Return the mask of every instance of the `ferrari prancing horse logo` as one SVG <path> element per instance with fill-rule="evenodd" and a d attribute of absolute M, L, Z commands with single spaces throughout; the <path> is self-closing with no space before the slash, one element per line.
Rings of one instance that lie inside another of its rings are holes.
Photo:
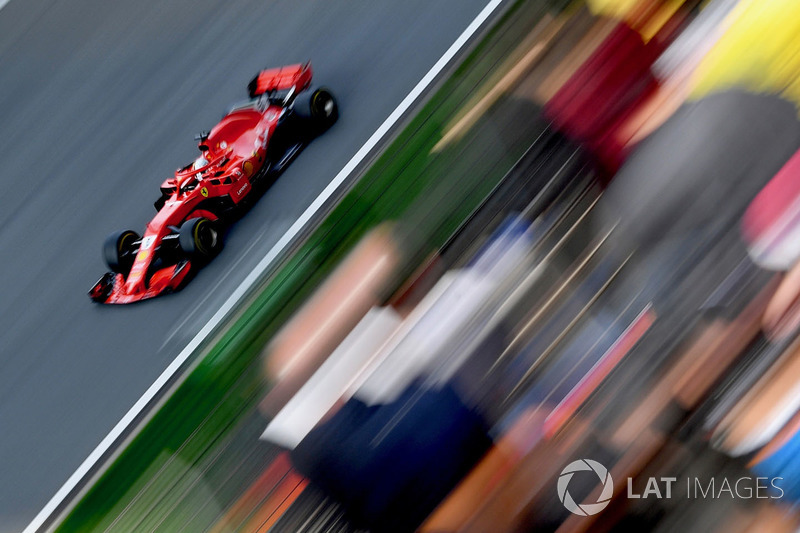
<path fill-rule="evenodd" d="M 203 197 L 208 197 L 208 191 L 206 187 L 203 187 L 200 192 Z"/>

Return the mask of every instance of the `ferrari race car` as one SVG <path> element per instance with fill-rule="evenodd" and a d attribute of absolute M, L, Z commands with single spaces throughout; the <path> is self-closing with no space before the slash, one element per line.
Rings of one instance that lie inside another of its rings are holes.
<path fill-rule="evenodd" d="M 311 87 L 312 71 L 310 63 L 260 71 L 248 86 L 250 99 L 232 109 L 214 128 L 197 136 L 201 154 L 194 162 L 178 170 L 161 185 L 161 195 L 155 203 L 157 214 L 147 225 L 142 236 L 131 230 L 116 232 L 108 237 L 103 246 L 103 255 L 110 270 L 89 291 L 90 298 L 96 302 L 112 304 L 130 303 L 180 289 L 196 270 L 220 251 L 224 226 L 261 194 L 311 140 L 329 128 L 339 118 L 336 100 L 328 89 Z"/>

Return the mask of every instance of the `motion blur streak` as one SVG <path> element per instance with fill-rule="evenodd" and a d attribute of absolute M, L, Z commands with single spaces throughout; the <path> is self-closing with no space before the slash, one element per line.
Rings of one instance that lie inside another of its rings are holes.
<path fill-rule="evenodd" d="M 532 100 L 549 93 L 540 115 L 550 121 L 530 139 L 530 148 L 444 244 L 421 253 L 410 246 L 424 222 L 405 214 L 376 240 L 371 233 L 343 264 L 349 275 L 337 272 L 265 349 L 267 380 L 274 383 L 264 402 L 270 414 L 283 406 L 261 437 L 288 448 L 293 466 L 338 506 L 351 528 L 406 531 L 582 531 L 615 527 L 689 531 L 746 529 L 755 525 L 774 532 L 798 527 L 800 518 L 791 508 L 800 499 L 798 341 L 800 279 L 797 206 L 800 198 L 800 139 L 796 87 L 800 80 L 800 11 L 795 3 L 782 0 L 704 3 L 687 1 L 597 2 L 584 9 L 543 18 L 519 46 L 513 64 L 504 66 L 443 129 L 430 157 L 448 159 L 474 131 L 490 127 L 479 119 L 508 103 L 509 95 Z M 377 266 L 362 253 L 369 243 L 392 257 L 378 287 L 362 288 Z M 609 470 L 614 486 L 563 468 L 584 457 Z M 312 354 L 282 340 L 299 331 L 326 336 Z M 555 482 L 568 471 L 569 498 L 597 514 L 571 512 Z M 680 481 L 673 494 L 654 487 L 660 480 Z M 357 296 L 362 304 L 345 312 L 337 305 Z M 617 17 L 611 28 L 591 12 Z M 313 413 L 299 425 L 289 418 Z M 577 42 L 588 50 L 564 52 Z M 585 58 L 579 65 L 563 65 L 577 56 Z M 443 198 L 438 209 L 453 209 Z"/>

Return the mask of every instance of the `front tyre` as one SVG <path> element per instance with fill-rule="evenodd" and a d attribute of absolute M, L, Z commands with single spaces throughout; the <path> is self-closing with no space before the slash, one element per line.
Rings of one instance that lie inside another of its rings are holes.
<path fill-rule="evenodd" d="M 338 105 L 331 91 L 324 87 L 310 89 L 298 95 L 294 102 L 294 112 L 300 117 L 310 122 L 316 133 L 322 133 L 333 125 L 338 118 Z"/>
<path fill-rule="evenodd" d="M 216 223 L 206 218 L 194 218 L 183 223 L 179 229 L 179 244 L 182 251 L 191 259 L 203 261 L 208 261 L 218 254 L 222 247 L 222 237 Z"/>
<path fill-rule="evenodd" d="M 135 232 L 131 230 L 124 230 L 112 234 L 107 237 L 103 246 L 103 252 L 104 258 L 111 272 L 120 273 L 126 276 L 133 264 L 140 240 L 140 236 Z"/>

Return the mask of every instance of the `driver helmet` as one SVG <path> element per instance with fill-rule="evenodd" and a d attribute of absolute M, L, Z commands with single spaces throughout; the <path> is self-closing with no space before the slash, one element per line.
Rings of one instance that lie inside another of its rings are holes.
<path fill-rule="evenodd" d="M 208 164 L 208 160 L 201 154 L 194 162 L 192 167 L 194 171 L 204 167 Z M 195 177 L 199 182 L 202 178 L 201 173 L 195 174 Z"/>

